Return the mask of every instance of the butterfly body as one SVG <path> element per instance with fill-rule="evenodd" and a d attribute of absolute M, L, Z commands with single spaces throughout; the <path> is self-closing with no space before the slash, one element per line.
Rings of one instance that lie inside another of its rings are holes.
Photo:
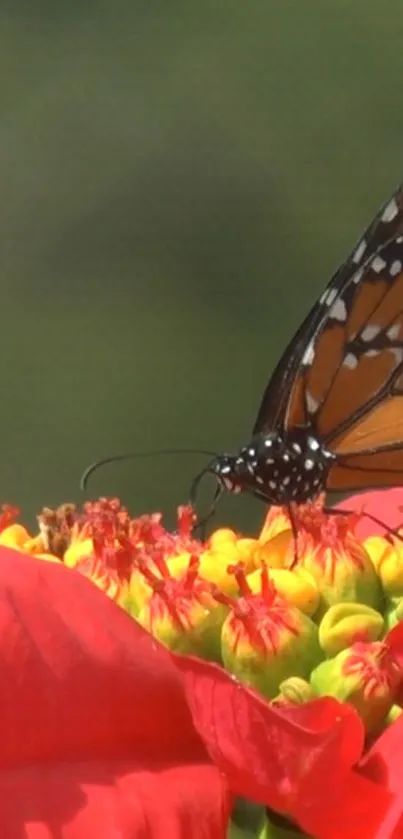
<path fill-rule="evenodd" d="M 223 455 L 215 461 L 212 470 L 228 491 L 236 493 L 248 491 L 268 503 L 281 505 L 293 502 L 302 503 L 315 498 L 324 491 L 328 472 L 335 456 L 306 428 L 297 428 L 284 435 L 275 432 L 255 435 L 249 444 L 241 449 L 237 455 Z"/>
<path fill-rule="evenodd" d="M 403 485 L 403 185 L 400 185 L 379 211 L 346 260 L 342 264 L 291 340 L 266 387 L 253 430 L 252 441 L 235 455 L 221 455 L 206 469 L 215 475 L 220 487 L 237 493 L 246 491 L 272 504 L 305 503 L 325 491 L 342 493 L 375 487 Z"/>

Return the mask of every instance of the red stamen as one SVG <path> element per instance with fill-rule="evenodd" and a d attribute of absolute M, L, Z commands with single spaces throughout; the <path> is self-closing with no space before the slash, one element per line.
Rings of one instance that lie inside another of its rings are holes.
<path fill-rule="evenodd" d="M 234 652 L 246 634 L 253 646 L 265 653 L 269 651 L 276 653 L 278 646 L 278 640 L 279 632 L 284 629 L 297 636 L 299 632 L 293 615 L 287 603 L 279 597 L 273 583 L 271 582 L 266 564 L 262 564 L 261 575 L 261 592 L 253 593 L 248 583 L 243 562 L 237 564 L 228 566 L 227 571 L 235 576 L 240 592 L 240 596 L 235 598 L 221 592 L 216 586 L 212 586 L 212 594 L 215 600 L 229 608 L 231 612 L 229 621 L 234 633 Z"/>
<path fill-rule="evenodd" d="M 187 591 L 192 591 L 194 587 L 195 582 L 198 578 L 198 573 L 200 564 L 200 560 L 198 556 L 192 555 L 189 560 L 187 570 L 185 574 L 184 581 L 184 589 Z"/>
<path fill-rule="evenodd" d="M 365 697 L 369 698 L 385 687 L 390 690 L 398 687 L 401 680 L 401 674 L 397 664 L 386 642 L 357 642 L 351 646 L 351 653 L 345 661 L 343 667 L 344 675 L 357 675 L 362 681 Z"/>
<path fill-rule="evenodd" d="M 253 594 L 246 577 L 245 569 L 245 565 L 242 561 L 237 563 L 228 565 L 227 569 L 227 573 L 234 576 L 237 582 L 240 593 L 243 597 L 247 597 Z"/>
<path fill-rule="evenodd" d="M 188 566 L 182 578 L 175 578 L 169 575 L 162 578 L 156 577 L 146 564 L 144 570 L 140 561 L 139 566 L 154 592 L 151 598 L 149 605 L 151 620 L 155 620 L 156 616 L 160 610 L 162 605 L 169 615 L 175 626 L 183 633 L 189 626 L 188 614 L 191 614 L 192 605 L 203 602 L 203 595 L 207 594 L 211 595 L 211 585 L 198 576 L 199 557 L 192 556 L 189 560 Z M 158 598 L 161 601 L 159 605 Z"/>
<path fill-rule="evenodd" d="M 0 510 L 1 508 L 0 517 L 0 532 L 13 523 L 20 513 L 20 509 L 16 507 L 11 505 L 2 504 Z"/>
<path fill-rule="evenodd" d="M 274 584 L 270 579 L 267 565 L 264 560 L 261 564 L 261 591 L 264 602 L 269 606 L 271 606 L 275 599 L 277 595 L 277 591 Z"/>
<path fill-rule="evenodd" d="M 235 609 L 238 603 L 237 599 L 221 591 L 217 585 L 211 583 L 210 590 L 211 594 L 214 600 L 219 603 L 232 609 Z"/>
<path fill-rule="evenodd" d="M 144 578 L 154 590 L 155 585 L 162 579 L 156 575 L 149 566 L 148 561 L 144 558 L 138 557 L 136 561 L 136 567 L 141 573 Z"/>
<path fill-rule="evenodd" d="M 178 507 L 177 516 L 177 528 L 179 536 L 184 540 L 192 538 L 192 534 L 193 528 L 197 521 L 197 517 L 191 505 L 183 505 Z"/>

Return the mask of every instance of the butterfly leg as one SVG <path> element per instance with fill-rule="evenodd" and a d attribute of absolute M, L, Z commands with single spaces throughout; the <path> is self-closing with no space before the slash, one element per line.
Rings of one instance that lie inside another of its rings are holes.
<path fill-rule="evenodd" d="M 403 541 L 403 534 L 399 533 L 399 529 L 389 527 L 387 524 L 373 515 L 367 512 L 363 511 L 362 515 L 366 517 L 385 530 L 386 532 L 385 538 L 387 538 L 390 542 L 392 535 Z M 323 510 L 326 514 L 331 515 L 356 515 L 357 511 L 348 510 L 344 509 L 342 510 L 331 508 L 324 507 Z"/>
<path fill-rule="evenodd" d="M 295 508 L 293 503 L 288 504 L 288 512 L 290 520 L 293 537 L 293 547 L 294 555 L 290 565 L 289 564 L 288 570 L 292 570 L 296 566 L 298 562 L 298 548 L 297 544 L 298 530 L 297 521 L 295 515 Z"/>

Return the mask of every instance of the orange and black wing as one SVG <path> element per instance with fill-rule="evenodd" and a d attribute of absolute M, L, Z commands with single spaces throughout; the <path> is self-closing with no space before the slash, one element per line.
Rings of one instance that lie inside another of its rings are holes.
<path fill-rule="evenodd" d="M 398 235 L 376 253 L 355 275 L 332 306 L 325 326 L 312 343 L 302 378 L 302 396 L 310 426 L 318 437 L 338 458 L 328 477 L 327 489 L 338 491 L 369 486 L 392 485 L 403 481 L 403 236 Z"/>
<path fill-rule="evenodd" d="M 398 317 L 398 306 L 403 307 L 403 290 L 400 276 L 403 227 L 403 185 L 400 185 L 389 200 L 384 204 L 351 253 L 335 274 L 324 292 L 301 325 L 277 366 L 264 394 L 254 429 L 254 433 L 276 429 L 280 431 L 297 426 L 314 426 L 321 439 L 335 440 L 337 430 L 353 416 L 359 421 L 358 414 L 376 397 L 369 384 L 373 376 L 382 377 L 381 366 L 384 371 L 383 388 L 389 388 L 400 354 L 399 336 L 392 338 L 398 327 L 397 321 L 383 331 L 381 317 Z M 349 399 L 341 394 L 348 380 L 357 392 Z M 361 352 L 361 342 L 366 349 Z M 375 335 L 374 327 L 380 327 Z"/>

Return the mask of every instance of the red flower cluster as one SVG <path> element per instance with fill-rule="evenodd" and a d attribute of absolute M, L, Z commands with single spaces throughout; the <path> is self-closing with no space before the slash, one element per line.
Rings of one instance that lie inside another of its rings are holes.
<path fill-rule="evenodd" d="M 403 714 L 366 748 L 363 724 L 353 708 L 328 696 L 301 705 L 269 704 L 215 664 L 169 652 L 89 580 L 59 562 L 45 562 L 3 545 L 0 549 L 0 628 L 1 634 L 0 697 L 0 836 L 4 839 L 220 839 L 225 839 L 232 797 L 239 794 L 287 815 L 309 834 L 320 839 L 400 839 L 403 835 Z M 367 504 L 376 503 L 376 517 L 383 520 L 385 504 L 398 522 L 397 507 L 403 503 L 403 490 L 368 495 Z M 399 663 L 403 660 L 403 624 L 399 624 L 387 635 L 387 648 Z M 111 532 L 111 541 L 120 540 L 123 568 L 127 559 L 127 521 L 123 515 L 121 532 Z M 183 535 L 183 550 L 197 554 L 188 529 Z M 139 551 L 145 546 L 148 535 L 140 528 L 137 542 Z M 359 513 L 363 497 L 348 502 Z M 373 529 L 369 519 L 367 536 Z"/>

